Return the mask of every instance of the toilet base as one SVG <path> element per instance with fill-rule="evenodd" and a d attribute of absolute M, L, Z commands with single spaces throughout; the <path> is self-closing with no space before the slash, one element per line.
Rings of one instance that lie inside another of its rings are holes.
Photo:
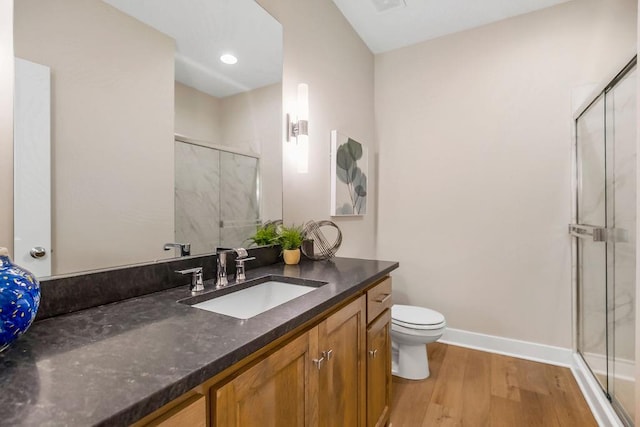
<path fill-rule="evenodd" d="M 428 361 L 427 347 L 425 344 L 415 345 L 406 345 L 393 343 L 392 354 L 392 374 L 402 378 L 413 380 L 423 380 L 429 377 L 430 373 Z"/>

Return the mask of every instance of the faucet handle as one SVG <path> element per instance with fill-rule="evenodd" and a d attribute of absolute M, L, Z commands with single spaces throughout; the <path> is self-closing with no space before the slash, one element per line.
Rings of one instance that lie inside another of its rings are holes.
<path fill-rule="evenodd" d="M 236 258 L 235 260 L 237 268 L 238 267 L 244 267 L 244 262 L 247 261 L 255 260 L 257 258 L 253 257 L 248 257 L 246 258 Z"/>
<path fill-rule="evenodd" d="M 193 268 L 181 270 L 177 270 L 176 273 L 185 275 L 188 274 L 192 274 L 190 289 L 191 293 L 202 291 L 204 290 L 202 267 L 197 267 Z"/>
<path fill-rule="evenodd" d="M 176 273 L 185 274 L 202 272 L 203 268 L 204 267 L 196 267 L 188 269 L 180 270 L 175 271 Z"/>
<path fill-rule="evenodd" d="M 245 272 L 245 267 L 244 262 L 247 261 L 254 260 L 257 258 L 253 257 L 248 257 L 246 258 L 238 258 L 234 261 L 236 261 L 236 283 L 240 283 L 244 281 L 246 279 Z"/>

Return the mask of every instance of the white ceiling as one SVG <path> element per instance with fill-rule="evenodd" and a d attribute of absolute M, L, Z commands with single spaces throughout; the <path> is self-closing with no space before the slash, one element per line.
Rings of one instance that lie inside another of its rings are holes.
<path fill-rule="evenodd" d="M 282 26 L 253 0 L 102 0 L 176 40 L 176 59 L 175 63 L 176 81 L 217 97 L 223 97 L 282 81 Z M 231 53 L 239 59 L 236 65 L 223 64 L 218 58 L 225 53 Z"/>
<path fill-rule="evenodd" d="M 373 53 L 380 53 L 472 28 L 559 4 L 570 0 L 396 0 L 333 0 L 340 10 Z M 381 12 L 377 10 L 387 8 Z"/>

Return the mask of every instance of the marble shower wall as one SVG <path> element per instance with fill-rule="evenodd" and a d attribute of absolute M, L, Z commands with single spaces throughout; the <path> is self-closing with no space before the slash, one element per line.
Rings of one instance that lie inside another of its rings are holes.
<path fill-rule="evenodd" d="M 221 183 L 220 196 L 221 238 L 220 245 L 224 247 L 248 246 L 246 239 L 254 233 L 259 219 L 259 206 L 257 197 L 258 179 L 258 159 L 226 152 L 220 152 Z"/>
<path fill-rule="evenodd" d="M 614 178 L 607 191 L 613 194 L 613 227 L 620 232 L 620 236 L 613 242 L 614 278 L 613 300 L 610 304 L 611 318 L 613 325 L 613 349 L 612 380 L 610 392 L 633 420 L 636 416 L 635 409 L 635 371 L 636 315 L 635 310 L 636 288 L 636 164 L 637 70 L 626 75 L 607 95 L 607 111 L 610 115 L 606 121 L 614 124 L 607 133 L 607 141 L 613 140 L 614 146 L 613 162 Z"/>
<path fill-rule="evenodd" d="M 614 210 L 612 227 L 622 231 L 621 239 L 616 239 L 614 250 L 614 271 L 615 283 L 613 307 L 614 315 L 615 352 L 617 359 L 625 359 L 630 361 L 635 359 L 635 282 L 636 272 L 635 267 L 636 249 L 636 94 L 636 72 L 628 74 L 608 95 L 608 104 L 607 111 L 611 111 L 612 130 L 606 138 L 614 141 L 614 170 L 615 178 L 609 189 L 613 195 Z"/>
<path fill-rule="evenodd" d="M 220 151 L 175 141 L 175 236 L 176 242 L 186 242 L 191 243 L 192 254 L 210 253 L 214 252 L 219 243 L 220 235 L 218 224 L 220 219 L 219 210 L 219 198 L 220 184 L 219 163 Z"/>
<path fill-rule="evenodd" d="M 258 160 L 247 156 L 224 152 L 215 149 L 176 141 L 175 146 L 175 238 L 177 242 L 191 242 L 192 255 L 215 252 L 216 247 L 236 247 L 246 245 L 246 239 L 254 233 L 256 224 L 259 220 L 259 207 L 257 195 Z"/>

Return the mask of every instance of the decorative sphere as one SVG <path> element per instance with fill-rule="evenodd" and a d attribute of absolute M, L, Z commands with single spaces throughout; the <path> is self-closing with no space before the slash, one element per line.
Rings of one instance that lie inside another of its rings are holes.
<path fill-rule="evenodd" d="M 34 275 L 28 271 L 12 263 L 5 248 L 0 248 L 0 353 L 4 350 L 14 341 L 29 328 L 36 316 L 40 301 L 40 285 Z"/>

